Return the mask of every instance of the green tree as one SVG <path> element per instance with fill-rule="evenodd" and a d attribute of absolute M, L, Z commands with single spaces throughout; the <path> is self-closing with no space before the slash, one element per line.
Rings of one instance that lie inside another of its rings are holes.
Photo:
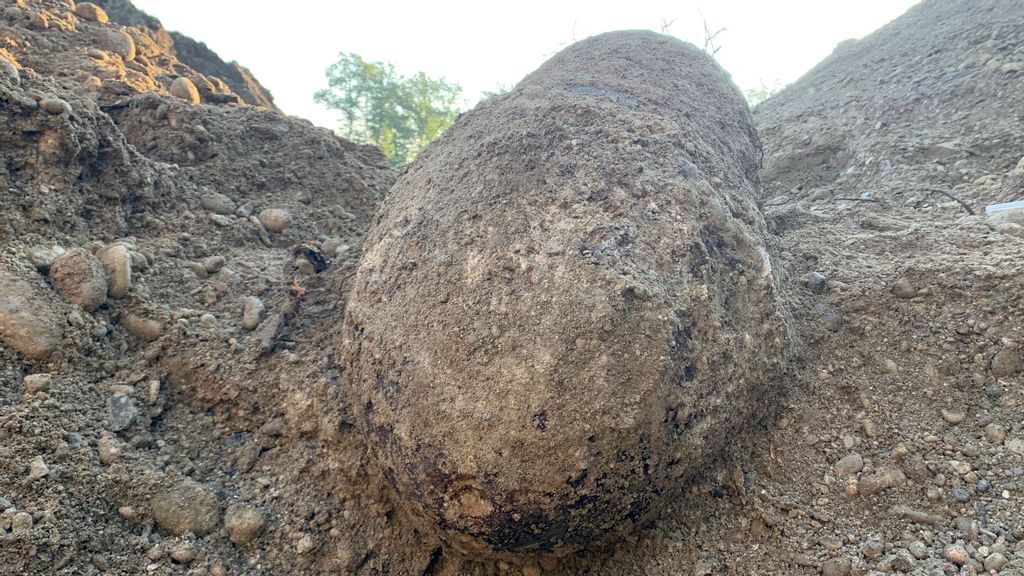
<path fill-rule="evenodd" d="M 778 81 L 772 86 L 767 86 L 762 80 L 759 87 L 751 88 L 744 91 L 744 95 L 750 107 L 752 108 L 763 102 L 778 93 L 781 89 L 781 85 Z"/>
<path fill-rule="evenodd" d="M 356 54 L 341 53 L 338 61 L 327 69 L 328 87 L 314 94 L 315 101 L 341 113 L 339 131 L 341 135 L 351 140 L 378 145 L 393 166 L 399 167 L 409 162 L 454 122 L 460 111 L 461 86 L 441 79 L 434 79 L 421 72 L 408 77 L 398 74 L 392 64 L 384 62 L 368 62 Z"/>

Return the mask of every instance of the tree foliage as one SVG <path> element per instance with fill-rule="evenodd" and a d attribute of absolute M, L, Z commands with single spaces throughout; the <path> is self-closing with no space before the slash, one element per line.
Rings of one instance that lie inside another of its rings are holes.
<path fill-rule="evenodd" d="M 751 88 L 744 91 L 744 95 L 746 98 L 750 107 L 752 108 L 778 93 L 781 89 L 781 85 L 777 83 L 772 86 L 766 86 L 762 80 L 759 87 Z"/>
<path fill-rule="evenodd" d="M 345 137 L 355 141 L 378 145 L 393 166 L 399 167 L 409 162 L 433 140 L 452 124 L 460 111 L 461 86 L 441 79 L 434 79 L 421 72 L 408 77 L 397 73 L 392 64 L 384 62 L 369 62 L 354 53 L 341 53 L 338 61 L 327 69 L 328 88 L 318 91 L 314 96 L 315 101 L 341 113 L 339 131 Z"/>

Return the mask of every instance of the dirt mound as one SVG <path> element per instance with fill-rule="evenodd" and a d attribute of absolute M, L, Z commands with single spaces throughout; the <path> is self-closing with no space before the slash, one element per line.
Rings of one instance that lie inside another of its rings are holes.
<path fill-rule="evenodd" d="M 370 520 L 354 518 L 342 543 L 321 542 L 360 490 L 331 494 L 360 479 L 359 452 L 354 449 L 324 464 L 348 470 L 327 481 L 278 482 L 276 476 L 304 475 L 315 448 L 314 430 L 335 437 L 343 427 L 337 411 L 319 417 L 310 398 L 327 396 L 329 368 L 313 342 L 301 342 L 302 327 L 335 307 L 371 213 L 395 177 L 378 150 L 354 144 L 270 108 L 270 96 L 255 82 L 243 90 L 209 74 L 223 65 L 125 3 L 96 4 L 18 0 L 0 10 L 0 27 L 7 41 L 0 53 L 0 194 L 6 216 L 0 222 L 0 457 L 0 574 L 78 573 L 282 573 L 295 566 L 356 566 L 367 559 L 355 526 L 386 524 L 385 512 L 373 503 L 359 508 L 377 512 Z M 174 95 L 183 78 L 198 86 L 200 105 Z M 309 377 L 299 377 L 296 363 L 305 344 Z M 263 567 L 249 569 L 245 556 L 257 549 Z M 306 508 L 325 499 L 326 513 L 306 514 Z M 210 66 L 199 71 L 188 64 L 198 57 Z"/>
<path fill-rule="evenodd" d="M 826 60 L 757 109 L 758 127 L 765 144 L 764 181 L 773 203 L 803 199 L 819 202 L 878 202 L 927 209 L 965 209 L 954 204 L 957 199 L 976 212 L 986 204 L 1008 198 L 998 189 L 1004 174 L 1015 167 L 1024 147 L 1024 95 L 1020 89 L 1024 77 L 1024 33 L 1019 5 L 1001 0 L 963 1 L 925 0 L 895 21 L 861 40 L 845 40 Z"/>
<path fill-rule="evenodd" d="M 768 413 L 763 400 L 779 379 L 785 336 L 761 217 L 755 204 L 759 145 L 744 101 L 710 57 L 679 40 L 647 32 L 616 32 L 584 40 L 557 54 L 507 95 L 466 115 L 401 176 L 381 209 L 366 245 L 346 315 L 346 345 L 352 352 L 352 386 L 364 392 L 365 433 L 378 452 L 402 500 L 464 550 L 564 554 L 635 529 L 656 513 L 755 413 Z"/>

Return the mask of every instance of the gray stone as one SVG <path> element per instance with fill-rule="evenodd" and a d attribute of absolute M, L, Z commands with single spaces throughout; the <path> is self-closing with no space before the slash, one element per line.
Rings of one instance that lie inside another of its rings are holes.
<path fill-rule="evenodd" d="M 858 454 L 852 453 L 839 460 L 835 465 L 834 469 L 837 476 L 844 477 L 859 473 L 864 468 L 864 463 L 862 457 Z"/>
<path fill-rule="evenodd" d="M 109 399 L 108 403 L 110 423 L 110 429 L 115 432 L 119 432 L 127 429 L 134 423 L 138 416 L 138 409 L 134 399 L 124 394 L 116 394 Z"/>
<path fill-rule="evenodd" d="M 1007 557 L 1003 554 L 995 551 L 985 558 L 984 563 L 985 570 L 991 573 L 995 573 L 1000 571 L 1007 565 L 1008 561 Z"/>
<path fill-rule="evenodd" d="M 800 284 L 813 293 L 818 294 L 824 293 L 828 287 L 828 282 L 824 275 L 823 275 L 818 272 L 810 272 L 800 277 Z"/>
<path fill-rule="evenodd" d="M 0 55 L 0 74 L 8 79 L 15 86 L 19 86 L 21 82 L 20 72 L 15 64 L 4 56 Z"/>
<path fill-rule="evenodd" d="M 260 298 L 253 296 L 249 296 L 243 299 L 243 325 L 246 330 L 254 330 L 259 326 L 263 319 L 265 314 L 265 306 Z"/>
<path fill-rule="evenodd" d="M 226 216 L 230 216 L 235 213 L 236 207 L 235 202 L 225 195 L 212 191 L 207 191 L 201 198 L 201 206 L 205 209 L 216 214 Z"/>

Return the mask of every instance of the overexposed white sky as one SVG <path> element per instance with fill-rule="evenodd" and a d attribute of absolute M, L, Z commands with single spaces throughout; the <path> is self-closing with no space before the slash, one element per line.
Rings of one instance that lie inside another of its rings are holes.
<path fill-rule="evenodd" d="M 918 0 L 595 0 L 492 2 L 407 1 L 249 0 L 133 0 L 137 7 L 160 19 L 164 25 L 205 43 L 225 60 L 237 60 L 271 91 L 278 106 L 289 114 L 304 117 L 321 126 L 335 127 L 338 114 L 313 103 L 312 94 L 326 85 L 324 73 L 340 52 L 354 52 L 368 60 L 393 62 L 402 74 L 422 72 L 462 84 L 467 107 L 475 104 L 483 91 L 514 84 L 556 52 L 576 40 L 616 29 L 651 29 L 659 32 L 667 24 L 667 33 L 703 46 L 705 18 L 712 31 L 725 28 L 717 37 L 717 58 L 742 89 L 791 83 L 825 57 L 844 39 L 862 37 L 897 17 Z"/>

